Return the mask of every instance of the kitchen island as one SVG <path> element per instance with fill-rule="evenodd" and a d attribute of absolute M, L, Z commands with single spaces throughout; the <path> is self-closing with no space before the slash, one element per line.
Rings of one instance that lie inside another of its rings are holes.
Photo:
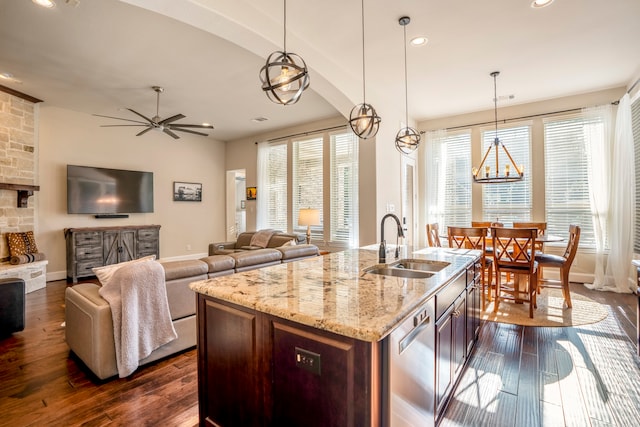
<path fill-rule="evenodd" d="M 384 268 L 398 263 L 387 257 L 388 265 L 378 265 L 377 247 L 328 254 L 324 256 L 192 283 L 191 288 L 198 294 L 198 359 L 200 424 L 212 426 L 275 426 L 285 425 L 326 426 L 365 426 L 434 425 L 445 406 L 448 398 L 476 342 L 480 326 L 479 268 L 477 263 L 480 252 L 434 248 L 406 252 L 406 270 L 423 268 L 429 272 L 414 275 L 422 278 L 403 277 L 405 264 L 396 265 L 393 271 Z M 382 274 L 366 272 L 377 268 Z"/>

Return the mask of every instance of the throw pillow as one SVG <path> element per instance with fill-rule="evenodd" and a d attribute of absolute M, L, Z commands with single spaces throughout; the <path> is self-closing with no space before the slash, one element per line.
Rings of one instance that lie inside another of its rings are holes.
<path fill-rule="evenodd" d="M 112 278 L 115 272 L 119 269 L 126 265 L 131 265 L 129 264 L 135 263 L 155 260 L 155 255 L 150 255 L 145 257 L 133 260 L 105 266 L 100 267 L 96 267 L 92 269 L 102 286 L 107 285 Z"/>
<path fill-rule="evenodd" d="M 8 244 L 9 246 L 10 256 L 18 256 L 26 254 L 37 253 L 38 249 L 36 245 L 34 236 L 32 230 L 27 232 L 7 233 Z"/>

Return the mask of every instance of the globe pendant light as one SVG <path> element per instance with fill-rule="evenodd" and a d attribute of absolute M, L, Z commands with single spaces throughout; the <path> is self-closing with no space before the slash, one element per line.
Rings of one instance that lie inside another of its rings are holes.
<path fill-rule="evenodd" d="M 284 42 L 282 51 L 276 51 L 270 54 L 260 72 L 260 77 L 262 84 L 262 89 L 267 95 L 272 102 L 284 105 L 294 104 L 299 100 L 303 91 L 309 87 L 309 76 L 306 64 L 300 56 L 294 53 L 287 52 L 286 47 L 286 0 L 284 0 Z"/>
<path fill-rule="evenodd" d="M 402 154 L 409 154 L 417 149 L 420 143 L 421 138 L 418 131 L 408 125 L 408 93 L 407 74 L 406 31 L 406 27 L 410 22 L 410 17 L 403 17 L 399 19 L 399 24 L 404 28 L 404 58 L 405 80 L 405 114 L 406 126 L 398 131 L 396 135 L 395 142 L 396 147 Z"/>
<path fill-rule="evenodd" d="M 505 146 L 498 138 L 497 99 L 496 79 L 500 72 L 495 71 L 489 74 L 494 78 L 494 105 L 495 135 L 494 142 L 490 145 L 485 153 L 479 166 L 472 168 L 472 173 L 474 182 L 482 184 L 491 183 L 503 183 L 514 182 L 522 180 L 524 176 L 524 165 L 516 166 L 515 162 Z M 504 167 L 504 173 L 501 174 L 499 158 L 499 154 L 500 148 L 506 154 L 508 161 Z M 484 164 L 493 149 L 495 156 L 495 169 L 492 173 L 490 164 Z M 510 172 L 512 166 L 514 173 Z"/>
<path fill-rule="evenodd" d="M 364 0 L 362 0 L 361 8 L 362 20 L 362 49 L 363 53 L 362 58 L 363 63 L 362 67 L 363 79 L 363 103 L 354 106 L 350 113 L 349 124 L 354 133 L 363 139 L 367 139 L 373 137 L 377 134 L 381 118 L 378 116 L 374 107 L 366 102 L 365 77 L 365 33 L 364 10 Z"/>

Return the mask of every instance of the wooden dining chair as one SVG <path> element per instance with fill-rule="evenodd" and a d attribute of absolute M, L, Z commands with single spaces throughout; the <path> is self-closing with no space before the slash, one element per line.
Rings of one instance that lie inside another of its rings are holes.
<path fill-rule="evenodd" d="M 568 308 L 572 308 L 570 293 L 569 278 L 569 273 L 578 248 L 581 230 L 579 226 L 570 224 L 569 237 L 568 243 L 562 256 L 552 254 L 548 254 L 540 252 L 536 252 L 535 259 L 540 267 L 547 268 L 559 268 L 560 272 L 560 281 L 540 278 L 538 282 L 538 287 L 557 288 L 562 288 L 565 303 Z"/>
<path fill-rule="evenodd" d="M 497 312 L 501 301 L 509 300 L 529 303 L 529 316 L 533 319 L 533 309 L 537 308 L 536 299 L 537 277 L 537 265 L 534 249 L 537 232 L 536 228 L 515 228 L 491 227 L 492 239 L 494 251 L 493 256 L 493 262 L 495 270 L 495 295 L 494 312 Z M 502 283 L 502 274 L 514 275 L 513 283 Z M 521 289 L 523 282 L 522 277 L 527 278 L 525 290 Z"/>
<path fill-rule="evenodd" d="M 428 244 L 431 247 L 441 247 L 441 243 L 439 233 L 439 227 L 437 223 L 426 224 L 426 228 Z"/>
<path fill-rule="evenodd" d="M 450 248 L 460 248 L 473 249 L 481 251 L 481 280 L 482 310 L 484 311 L 486 307 L 486 300 L 491 301 L 491 293 L 492 289 L 491 285 L 493 281 L 492 274 L 493 270 L 491 257 L 487 257 L 486 250 L 486 242 L 488 229 L 484 227 L 448 227 L 447 235 Z"/>
<path fill-rule="evenodd" d="M 538 232 L 537 237 L 545 235 L 547 227 L 547 222 L 513 222 L 513 228 L 536 228 Z M 536 240 L 536 245 L 535 250 L 542 252 L 544 243 Z"/>

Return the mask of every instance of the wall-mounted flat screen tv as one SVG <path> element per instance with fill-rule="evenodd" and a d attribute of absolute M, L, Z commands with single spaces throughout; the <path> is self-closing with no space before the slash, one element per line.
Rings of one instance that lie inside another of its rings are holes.
<path fill-rule="evenodd" d="M 133 213 L 152 213 L 154 208 L 153 193 L 153 172 L 124 170 L 72 165 L 67 165 L 67 213 L 72 214 L 110 214 Z"/>

